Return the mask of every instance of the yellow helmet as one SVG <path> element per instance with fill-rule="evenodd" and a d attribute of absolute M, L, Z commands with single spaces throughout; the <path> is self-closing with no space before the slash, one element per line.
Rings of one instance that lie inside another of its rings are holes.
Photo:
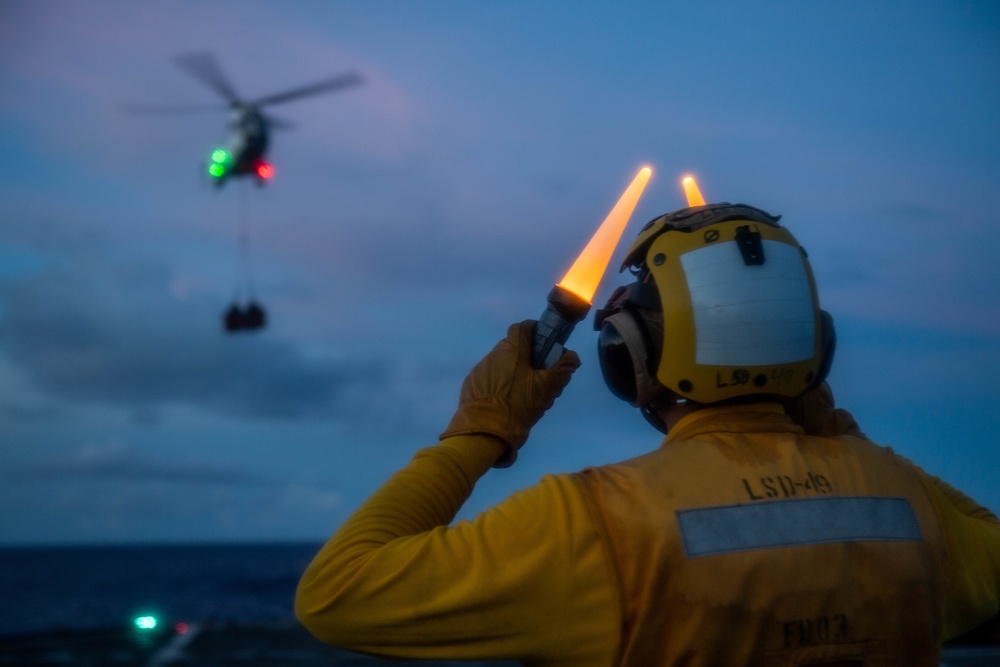
<path fill-rule="evenodd" d="M 790 232 L 779 224 L 780 217 L 744 204 L 719 203 L 682 209 L 654 219 L 644 227 L 626 255 L 622 269 L 630 268 L 637 280 L 616 290 L 605 307 L 595 313 L 595 327 L 599 332 L 599 355 L 604 379 L 614 394 L 640 408 L 650 418 L 652 410 L 671 400 L 684 399 L 708 404 L 752 395 L 793 397 L 822 382 L 829 370 L 836 341 L 832 320 L 819 306 L 814 278 L 806 254 Z"/>

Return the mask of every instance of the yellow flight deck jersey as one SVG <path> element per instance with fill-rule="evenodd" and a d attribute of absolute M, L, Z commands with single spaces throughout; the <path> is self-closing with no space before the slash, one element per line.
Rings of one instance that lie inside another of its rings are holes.
<path fill-rule="evenodd" d="M 547 477 L 471 520 L 448 526 L 474 485 L 501 453 L 503 444 L 487 436 L 454 436 L 420 452 L 357 510 L 324 546 L 301 579 L 295 609 L 302 623 L 320 639 L 343 648 L 384 656 L 462 660 L 517 659 L 529 665 L 629 666 L 689 665 L 834 666 L 938 665 L 941 642 L 975 627 L 1000 612 L 1000 523 L 992 513 L 897 455 L 860 437 L 852 419 L 836 437 L 807 436 L 775 403 L 704 408 L 679 420 L 658 450 L 627 462 Z"/>

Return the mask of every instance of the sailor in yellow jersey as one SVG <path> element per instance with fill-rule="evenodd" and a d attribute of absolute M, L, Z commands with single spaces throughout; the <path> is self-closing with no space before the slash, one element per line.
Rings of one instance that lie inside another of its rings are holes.
<path fill-rule="evenodd" d="M 529 665 L 717 666 L 722 665 L 800 666 L 939 665 L 940 644 L 991 619 L 1000 612 L 1000 523 L 991 512 L 896 454 L 867 440 L 849 414 L 835 407 L 825 379 L 834 351 L 833 321 L 820 307 L 806 254 L 777 218 L 750 206 L 715 204 L 684 209 L 655 219 L 642 231 L 625 259 L 637 280 L 618 291 L 596 316 L 602 372 L 610 389 L 667 434 L 659 448 L 630 461 L 545 478 L 469 521 L 450 524 L 478 479 L 496 465 L 512 463 L 532 427 L 563 390 L 580 361 L 570 350 L 549 370 L 534 370 L 529 363 L 533 321 L 519 323 L 470 373 L 461 390 L 459 407 L 439 443 L 420 451 L 349 518 L 319 552 L 299 583 L 295 613 L 312 634 L 333 645 L 382 656 L 463 660 L 515 659 Z"/>

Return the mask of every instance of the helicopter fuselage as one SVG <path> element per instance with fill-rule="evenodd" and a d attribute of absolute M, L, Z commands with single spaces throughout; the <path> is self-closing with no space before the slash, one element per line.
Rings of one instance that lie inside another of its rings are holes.
<path fill-rule="evenodd" d="M 224 148 L 213 151 L 208 171 L 214 179 L 215 186 L 220 188 L 229 177 L 249 176 L 255 179 L 258 185 L 262 185 L 272 175 L 272 170 L 265 157 L 269 141 L 269 129 L 267 119 L 255 106 L 245 105 L 234 109 L 228 122 L 228 133 Z"/>

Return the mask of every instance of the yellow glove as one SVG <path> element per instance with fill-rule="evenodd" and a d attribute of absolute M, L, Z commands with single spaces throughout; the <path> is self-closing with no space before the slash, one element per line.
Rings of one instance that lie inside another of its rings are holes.
<path fill-rule="evenodd" d="M 579 355 L 568 349 L 552 368 L 544 370 L 532 368 L 530 359 L 535 320 L 529 320 L 509 326 L 507 337 L 496 345 L 469 373 L 462 385 L 458 408 L 440 439 L 458 435 L 487 434 L 502 440 L 508 448 L 493 467 L 509 467 L 516 460 L 517 452 L 527 439 L 530 429 L 552 405 L 569 381 L 572 374 L 580 364 Z"/>

